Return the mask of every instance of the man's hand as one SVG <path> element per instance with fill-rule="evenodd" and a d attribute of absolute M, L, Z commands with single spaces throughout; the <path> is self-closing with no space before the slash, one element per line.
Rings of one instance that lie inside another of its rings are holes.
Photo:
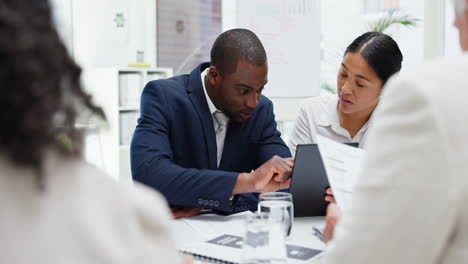
<path fill-rule="evenodd" d="M 335 199 L 332 191 L 331 188 L 327 188 L 326 191 L 325 200 L 328 202 L 332 203 L 336 203 L 336 200 Z"/>
<path fill-rule="evenodd" d="M 247 193 L 252 192 L 269 192 L 289 188 L 291 180 L 290 177 L 292 172 L 292 168 L 294 163 L 293 158 L 282 158 L 275 155 L 252 173 L 240 173 L 233 191 L 233 194 Z"/>
<path fill-rule="evenodd" d="M 337 223 L 338 223 L 340 216 L 341 213 L 339 208 L 337 204 L 335 203 L 330 203 L 327 208 L 326 223 L 326 225 L 323 233 L 326 241 L 330 241 L 333 237 L 334 231 Z"/>
<path fill-rule="evenodd" d="M 199 214 L 202 210 L 204 208 L 200 207 L 170 207 L 171 210 L 174 218 L 181 218 L 195 216 Z"/>

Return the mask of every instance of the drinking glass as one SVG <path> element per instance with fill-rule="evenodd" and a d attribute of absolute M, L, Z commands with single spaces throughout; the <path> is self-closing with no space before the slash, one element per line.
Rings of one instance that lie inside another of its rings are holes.
<path fill-rule="evenodd" d="M 268 258 L 268 253 L 267 251 L 269 235 L 268 230 L 265 219 L 261 218 L 258 214 L 247 216 L 245 228 L 246 227 L 244 240 L 242 250 L 242 264 L 253 264 L 260 263 L 264 264 L 269 263 Z"/>
<path fill-rule="evenodd" d="M 284 237 L 280 225 L 273 225 L 267 224 L 267 220 L 258 214 L 247 216 L 246 229 L 242 251 L 242 259 L 241 264 L 285 264 L 287 260 L 286 246 L 284 241 Z"/>
<path fill-rule="evenodd" d="M 281 226 L 284 237 L 288 237 L 290 235 L 294 217 L 292 196 L 290 193 L 280 192 L 269 192 L 260 194 L 259 198 L 258 211 L 261 217 L 265 219 L 269 225 L 279 224 Z"/>

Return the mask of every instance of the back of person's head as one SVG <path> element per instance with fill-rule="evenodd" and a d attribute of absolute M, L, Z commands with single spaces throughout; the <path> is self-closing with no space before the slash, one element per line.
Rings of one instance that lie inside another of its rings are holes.
<path fill-rule="evenodd" d="M 267 63 L 267 58 L 265 50 L 260 40 L 252 31 L 245 29 L 232 29 L 221 34 L 215 41 L 211 50 L 211 65 L 216 67 L 222 74 L 227 74 L 235 72 L 238 61 L 242 59 L 254 65 L 260 66 Z"/>
<path fill-rule="evenodd" d="M 377 32 L 367 32 L 355 39 L 347 48 L 345 54 L 349 52 L 362 54 L 361 55 L 373 69 L 384 85 L 391 76 L 401 70 L 403 56 L 396 42 L 389 36 L 383 33 Z"/>
<path fill-rule="evenodd" d="M 41 176 L 41 167 L 44 151 L 50 148 L 55 148 L 65 156 L 75 156 L 81 153 L 81 144 L 79 132 L 75 129 L 75 121 L 78 109 L 91 112 L 104 118 L 103 110 L 93 104 L 89 95 L 84 92 L 79 82 L 81 71 L 80 67 L 72 60 L 53 25 L 49 0 L 0 0 L 0 153 L 7 157 L 13 162 L 20 166 L 30 167 L 36 170 L 38 176 Z"/>

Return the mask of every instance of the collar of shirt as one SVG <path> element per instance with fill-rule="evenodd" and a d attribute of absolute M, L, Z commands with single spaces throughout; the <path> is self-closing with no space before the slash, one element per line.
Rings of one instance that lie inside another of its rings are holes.
<path fill-rule="evenodd" d="M 206 98 L 210 112 L 212 115 L 218 110 L 210 98 L 207 92 L 205 84 L 205 78 L 207 75 L 209 71 L 209 68 L 206 68 L 201 74 L 201 80 L 203 88 Z"/>
<path fill-rule="evenodd" d="M 319 106 L 323 108 L 322 111 L 319 111 L 320 114 L 317 119 L 317 125 L 324 127 L 329 127 L 336 133 L 341 135 L 346 136 L 351 139 L 348 131 L 341 126 L 339 119 L 337 107 L 338 103 L 338 95 L 329 96 L 327 101 L 323 104 Z M 360 135 L 366 131 L 372 119 L 372 114 L 371 117 L 366 123 L 359 131 L 356 135 L 355 138 Z"/>

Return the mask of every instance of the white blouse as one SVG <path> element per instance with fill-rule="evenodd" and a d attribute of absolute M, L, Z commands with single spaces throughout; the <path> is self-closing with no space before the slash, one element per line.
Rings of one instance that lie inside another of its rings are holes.
<path fill-rule="evenodd" d="M 322 95 L 316 97 L 308 98 L 301 103 L 295 125 L 290 137 L 289 144 L 288 144 L 292 154 L 294 155 L 298 144 L 307 144 L 316 143 L 317 139 L 317 134 L 321 135 L 339 142 L 347 143 L 348 142 L 358 142 L 361 149 L 365 144 L 365 137 L 370 121 L 367 122 L 357 133 L 353 139 L 350 135 L 349 132 L 340 125 L 337 109 L 338 99 L 337 95 Z"/>

